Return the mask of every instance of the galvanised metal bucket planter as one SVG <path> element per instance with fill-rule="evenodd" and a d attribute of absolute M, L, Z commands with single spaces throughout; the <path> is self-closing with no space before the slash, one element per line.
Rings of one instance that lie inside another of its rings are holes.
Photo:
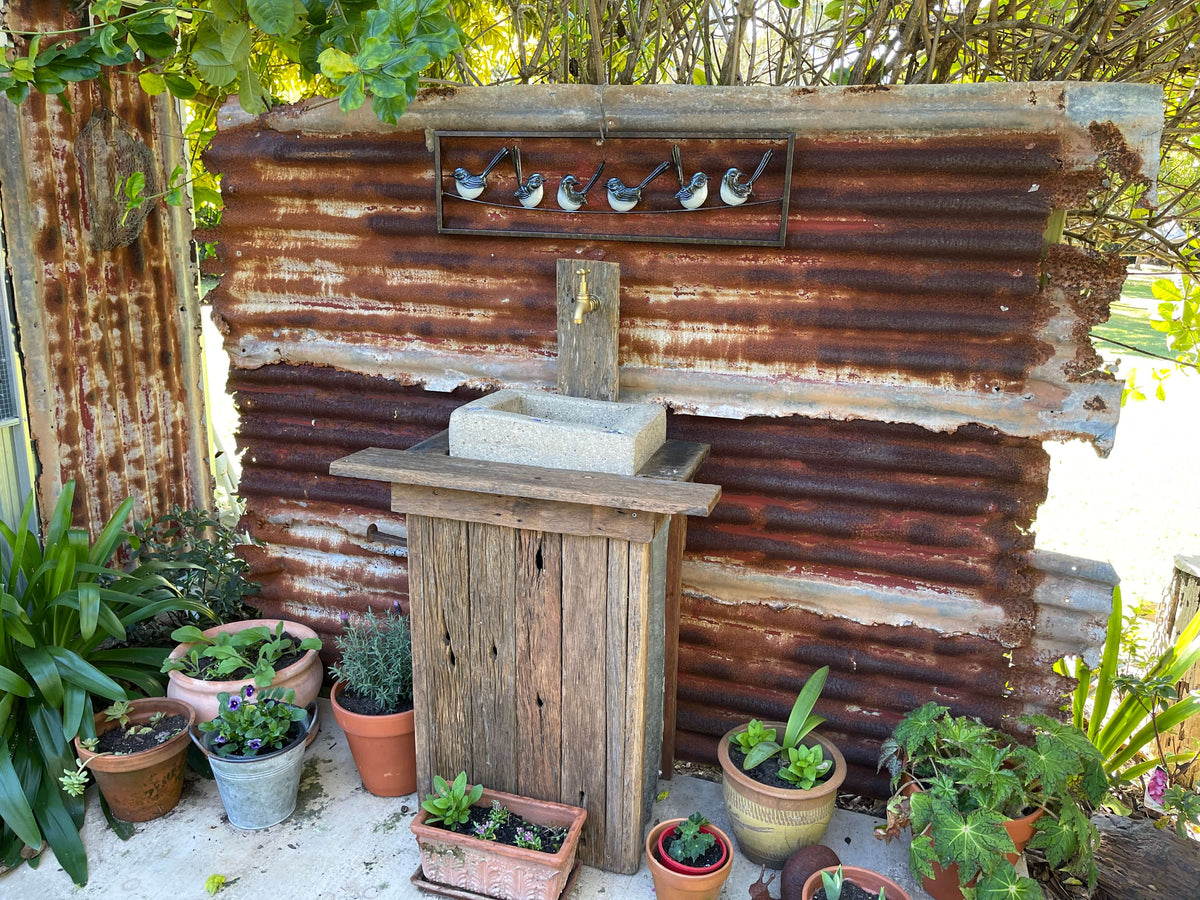
<path fill-rule="evenodd" d="M 251 757 L 219 756 L 211 749 L 216 733 L 207 733 L 199 740 L 193 731 L 192 738 L 207 756 L 230 824 L 242 830 L 258 830 L 270 827 L 287 819 L 295 809 L 306 744 L 305 739 L 316 723 L 317 709 L 315 701 L 307 706 L 308 717 L 299 735 L 283 748 L 272 753 Z"/>

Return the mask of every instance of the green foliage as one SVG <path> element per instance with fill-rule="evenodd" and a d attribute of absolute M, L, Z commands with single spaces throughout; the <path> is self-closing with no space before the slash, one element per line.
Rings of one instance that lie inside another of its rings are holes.
<path fill-rule="evenodd" d="M 304 721 L 308 715 L 304 709 L 294 705 L 295 693 L 292 688 L 272 688 L 256 692 L 253 686 L 246 684 L 235 697 L 224 691 L 218 694 L 219 714 L 212 721 L 200 723 L 197 727 L 202 732 L 217 732 L 211 746 L 219 756 L 251 757 L 281 749 L 287 744 L 295 723 Z"/>
<path fill-rule="evenodd" d="M 749 722 L 746 730 L 735 735 L 734 740 L 747 756 L 758 745 L 765 742 L 774 742 L 776 737 L 776 728 L 765 729 L 761 720 L 753 719 Z"/>
<path fill-rule="evenodd" d="M 1177 835 L 1182 838 L 1188 838 L 1186 824 L 1200 825 L 1200 796 L 1195 791 L 1176 786 L 1166 788 L 1163 803 L 1164 818 L 1159 822 L 1170 822 L 1173 818 Z"/>
<path fill-rule="evenodd" d="M 806 790 L 812 788 L 819 778 L 827 773 L 833 765 L 832 760 L 825 760 L 821 745 L 817 744 L 812 746 L 800 746 L 786 749 L 787 763 L 779 769 L 778 775 L 798 788 Z"/>
<path fill-rule="evenodd" d="M 1029 716 L 1020 720 L 1032 730 L 1032 743 L 1023 745 L 972 718 L 950 716 L 947 708 L 931 702 L 907 715 L 884 745 L 880 762 L 892 772 L 894 788 L 913 781 L 921 788 L 908 799 L 908 816 L 915 835 L 909 854 L 913 873 L 929 876 L 935 861 L 944 868 L 957 862 L 962 885 L 980 877 L 980 890 L 1011 890 L 1015 896 L 1041 897 L 1037 882 L 1008 875 L 1006 855 L 1016 850 L 1002 823 L 1039 808 L 1045 812 L 1037 822 L 1029 847 L 1045 850 L 1049 862 L 1094 887 L 1096 873 L 1092 855 L 1100 839 L 1086 814 L 1104 795 L 1107 785 L 1101 756 L 1082 730 L 1044 716 Z M 903 801 L 896 799 L 891 808 L 903 808 Z"/>
<path fill-rule="evenodd" d="M 214 873 L 206 878 L 204 887 L 209 896 L 214 896 L 225 886 L 227 879 L 224 874 Z"/>
<path fill-rule="evenodd" d="M 394 605 L 381 622 L 370 609 L 361 623 L 349 623 L 335 642 L 341 660 L 330 668 L 331 674 L 357 695 L 373 699 L 381 709 L 391 713 L 412 706 L 412 649 L 408 621 Z"/>
<path fill-rule="evenodd" d="M 666 850 L 671 858 L 681 863 L 692 864 L 699 860 L 717 841 L 714 835 L 700 829 L 710 823 L 701 813 L 696 812 L 680 823 L 674 828 L 675 838 Z"/>
<path fill-rule="evenodd" d="M 71 766 L 70 742 L 77 734 L 94 737 L 91 696 L 123 701 L 127 685 L 147 694 L 163 693 L 157 671 L 168 649 L 104 647 L 106 641 L 124 642 L 130 627 L 161 614 L 185 610 L 200 615 L 205 607 L 180 597 L 155 567 L 140 566 L 127 573 L 115 567 L 112 559 L 126 535 L 122 530 L 134 502 L 129 498 L 121 504 L 94 541 L 71 521 L 75 482 L 66 483 L 40 539 L 29 531 L 35 503 L 31 493 L 15 531 L 0 523 L 3 548 L 0 581 L 0 864 L 19 865 L 23 846 L 35 852 L 48 840 L 58 861 L 77 884 L 87 883 L 87 857 L 78 833 L 84 810 L 82 800 L 63 791 L 57 777 Z"/>
<path fill-rule="evenodd" d="M 171 636 L 176 642 L 192 644 L 182 657 L 163 660 L 161 672 L 180 671 L 192 677 L 210 681 L 228 680 L 244 670 L 259 688 L 266 688 L 274 678 L 276 664 L 283 656 L 301 651 L 320 650 L 322 645 L 320 638 L 307 638 L 297 643 L 283 633 L 285 623 L 281 621 L 272 629 L 264 625 L 251 627 L 235 632 L 221 631 L 211 638 L 194 625 L 185 625 L 175 630 Z M 203 660 L 213 660 L 214 664 L 204 667 Z"/>
<path fill-rule="evenodd" d="M 259 585 L 247 579 L 249 564 L 237 554 L 237 547 L 251 542 L 248 537 L 222 524 L 217 516 L 209 511 L 175 506 L 169 512 L 136 526 L 132 544 L 137 560 L 147 563 L 158 562 L 172 564 L 162 573 L 182 595 L 211 609 L 213 621 L 224 624 L 258 617 L 258 610 L 248 605 L 245 600 L 259 591 Z M 175 616 L 171 623 L 173 628 L 188 623 L 182 616 Z"/>
<path fill-rule="evenodd" d="M 755 741 L 742 764 L 743 769 L 748 771 L 774 757 L 783 755 L 785 751 L 798 747 L 802 739 L 816 727 L 824 722 L 824 718 L 811 712 L 827 679 L 829 667 L 825 666 L 815 671 L 798 694 L 788 719 L 782 744 L 775 742 L 775 729 L 770 729 L 770 737 Z M 742 746 L 741 734 L 733 738 Z M 753 721 L 747 729 L 747 735 L 753 726 Z"/>
<path fill-rule="evenodd" d="M 465 772 L 460 772 L 451 785 L 441 775 L 434 775 L 433 780 L 434 793 L 428 794 L 420 806 L 429 814 L 427 822 L 434 825 L 441 824 L 450 830 L 456 831 L 459 825 L 468 822 L 470 807 L 481 798 L 483 789 L 481 785 L 476 785 L 468 791 Z"/>
<path fill-rule="evenodd" d="M 840 864 L 834 872 L 821 871 L 821 879 L 826 895 L 826 900 L 840 900 L 843 887 L 844 878 L 844 874 Z"/>

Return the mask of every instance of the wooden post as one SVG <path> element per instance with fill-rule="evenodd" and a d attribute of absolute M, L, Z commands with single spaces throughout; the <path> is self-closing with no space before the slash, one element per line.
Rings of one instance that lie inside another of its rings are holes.
<path fill-rule="evenodd" d="M 615 402 L 619 395 L 618 350 L 619 308 L 619 264 L 571 259 L 558 259 L 557 266 L 558 392 L 563 395 Z M 587 272 L 588 295 L 599 304 L 597 309 L 584 314 L 580 324 L 574 323 L 575 305 L 581 282 L 580 272 Z"/>
<path fill-rule="evenodd" d="M 1200 557 L 1176 555 L 1173 576 L 1167 600 L 1160 609 L 1157 618 L 1156 636 L 1159 652 L 1164 651 L 1175 642 L 1180 634 L 1200 611 Z M 1168 753 L 1192 752 L 1200 739 L 1200 715 L 1180 723 L 1164 740 Z M 1181 698 L 1190 691 L 1200 689 L 1200 662 L 1181 677 L 1177 688 Z M 1193 764 L 1179 775 L 1179 783 L 1194 789 L 1200 776 L 1200 764 Z"/>

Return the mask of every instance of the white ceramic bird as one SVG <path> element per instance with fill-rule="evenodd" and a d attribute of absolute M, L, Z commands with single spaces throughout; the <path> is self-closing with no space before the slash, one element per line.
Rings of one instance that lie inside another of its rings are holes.
<path fill-rule="evenodd" d="M 753 194 L 753 185 L 762 174 L 773 155 L 773 151 L 768 149 L 761 160 L 752 176 L 745 183 L 740 180 L 743 174 L 740 169 L 734 167 L 729 169 L 723 177 L 721 183 L 720 194 L 722 201 L 731 206 L 740 206 Z"/>
<path fill-rule="evenodd" d="M 633 209 L 642 197 L 642 193 L 646 186 L 670 167 L 670 162 L 664 161 L 657 166 L 642 182 L 635 187 L 628 187 L 617 177 L 610 178 L 606 184 L 608 201 L 612 209 L 618 212 L 627 212 Z"/>
<path fill-rule="evenodd" d="M 560 183 L 557 195 L 558 204 L 563 209 L 569 211 L 576 211 L 586 204 L 586 195 L 598 180 L 605 166 L 605 160 L 601 162 L 585 186 L 581 189 L 577 187 L 579 183 L 575 176 L 569 174 L 563 177 Z"/>
<path fill-rule="evenodd" d="M 672 162 L 676 172 L 679 188 L 675 195 L 685 209 L 695 209 L 703 205 L 708 195 L 708 176 L 702 172 L 695 173 L 690 180 L 685 180 L 681 153 L 677 144 L 672 147 Z"/>
<path fill-rule="evenodd" d="M 543 198 L 545 178 L 541 173 L 532 173 L 526 180 L 523 176 L 520 147 L 513 146 L 512 151 L 512 156 L 518 187 L 514 194 L 525 209 L 539 206 Z"/>
<path fill-rule="evenodd" d="M 462 167 L 455 168 L 452 173 L 458 194 L 465 199 L 475 199 L 481 195 L 486 187 L 487 177 L 495 167 L 509 152 L 508 147 L 503 147 L 493 158 L 479 175 L 474 175 Z"/>

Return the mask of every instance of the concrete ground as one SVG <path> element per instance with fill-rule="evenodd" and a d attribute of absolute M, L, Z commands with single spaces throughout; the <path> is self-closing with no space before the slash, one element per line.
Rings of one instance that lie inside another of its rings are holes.
<path fill-rule="evenodd" d="M 227 878 L 217 900 L 259 900 L 277 897 L 295 900 L 359 900 L 363 898 L 415 898 L 425 896 L 408 882 L 420 861 L 408 825 L 417 810 L 417 795 L 382 799 L 363 791 L 343 734 L 333 720 L 327 701 L 322 699 L 322 730 L 307 751 L 296 811 L 286 822 L 260 832 L 242 832 L 227 823 L 214 782 L 189 774 L 179 806 L 165 817 L 140 825 L 131 839 L 124 843 L 107 827 L 92 787 L 84 833 L 89 856 L 90 882 L 83 888 L 75 887 L 47 850 L 37 870 L 25 866 L 0 877 L 0 896 L 7 900 L 58 900 L 62 898 L 105 898 L 109 900 L 204 900 L 206 878 L 217 873 Z M 907 842 L 886 845 L 871 835 L 877 819 L 837 809 L 824 841 L 848 864 L 873 868 L 896 880 L 918 900 L 929 900 L 907 871 Z M 692 777 L 678 776 L 658 786 L 670 796 L 655 804 L 653 822 L 699 810 L 729 833 L 719 785 Z M 655 896 L 650 875 L 644 864 L 635 876 L 619 876 L 584 867 L 570 900 L 633 900 Z M 733 867 L 721 900 L 744 900 L 761 870 L 736 853 Z M 778 878 L 770 894 L 779 897 Z"/>

